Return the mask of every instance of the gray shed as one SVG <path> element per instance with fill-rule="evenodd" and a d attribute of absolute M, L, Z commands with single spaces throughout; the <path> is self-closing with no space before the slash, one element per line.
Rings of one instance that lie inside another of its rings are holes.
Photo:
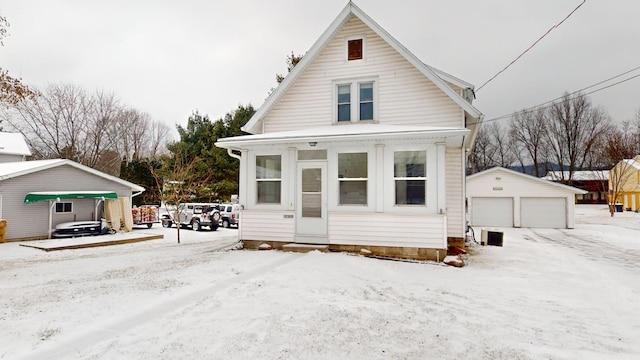
<path fill-rule="evenodd" d="M 558 228 L 574 228 L 575 194 L 586 194 L 586 191 L 535 177 L 500 167 L 495 167 L 488 170 L 471 175 L 467 177 L 467 202 L 469 209 L 469 221 L 471 226 L 482 227 L 527 227 Z"/>
<path fill-rule="evenodd" d="M 98 202 L 102 199 L 91 196 L 82 196 L 82 194 L 103 193 L 115 193 L 119 197 L 131 198 L 143 192 L 143 187 L 66 159 L 54 159 L 50 160 L 22 161 L 2 163 L 0 167 L 0 218 L 6 219 L 8 223 L 4 240 L 12 241 L 42 239 L 48 238 L 50 227 L 64 222 L 94 220 L 101 215 L 102 207 Z M 26 202 L 28 194 L 57 193 L 66 193 L 64 192 L 81 194 L 72 198 L 50 199 L 46 201 Z"/>

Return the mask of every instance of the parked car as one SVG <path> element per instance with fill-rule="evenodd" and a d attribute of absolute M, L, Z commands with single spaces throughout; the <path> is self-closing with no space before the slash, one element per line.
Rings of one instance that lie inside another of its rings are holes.
<path fill-rule="evenodd" d="M 234 226 L 239 226 L 240 220 L 240 204 L 219 204 L 220 213 L 221 217 L 221 223 L 224 228 L 228 228 L 233 225 Z"/>
<path fill-rule="evenodd" d="M 174 224 L 179 224 L 184 227 L 191 227 L 193 230 L 198 231 L 203 227 L 207 227 L 211 230 L 216 230 L 219 226 L 219 222 L 221 218 L 220 212 L 216 209 L 212 203 L 185 203 L 178 206 L 177 216 L 179 219 L 176 218 L 176 212 L 172 211 L 163 214 L 161 218 L 162 226 L 165 227 L 170 227 Z"/>

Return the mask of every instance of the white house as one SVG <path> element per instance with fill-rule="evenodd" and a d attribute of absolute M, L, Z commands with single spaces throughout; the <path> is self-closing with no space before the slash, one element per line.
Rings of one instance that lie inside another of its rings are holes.
<path fill-rule="evenodd" d="M 575 194 L 587 194 L 586 191 L 500 167 L 495 167 L 467 177 L 467 200 L 469 205 L 470 223 L 472 227 L 519 227 L 574 228 Z"/>
<path fill-rule="evenodd" d="M 18 133 L 0 132 L 0 163 L 19 161 L 25 161 L 27 156 L 32 156 L 31 152 L 22 134 Z"/>
<path fill-rule="evenodd" d="M 265 241 L 278 248 L 290 243 L 314 244 L 340 251 L 358 251 L 363 247 L 377 254 L 415 258 L 443 259 L 447 245 L 462 243 L 465 233 L 465 176 L 466 152 L 472 144 L 483 115 L 472 106 L 473 86 L 455 77 L 424 64 L 350 1 L 297 65 L 242 129 L 252 135 L 220 139 L 215 145 L 227 149 L 229 154 L 240 159 L 240 202 L 243 208 L 239 235 L 247 247 L 254 247 Z"/>

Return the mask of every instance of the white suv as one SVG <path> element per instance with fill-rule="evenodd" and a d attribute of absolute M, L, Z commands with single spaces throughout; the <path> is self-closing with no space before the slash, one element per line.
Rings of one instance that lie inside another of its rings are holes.
<path fill-rule="evenodd" d="M 190 226 L 193 230 L 198 231 L 203 227 L 207 227 L 211 230 L 216 230 L 219 226 L 219 222 L 221 218 L 220 212 L 214 207 L 214 204 L 206 203 L 185 203 L 180 205 L 177 212 L 179 217 L 179 221 L 176 221 L 176 213 L 172 211 L 168 214 L 164 214 L 161 219 L 163 227 L 170 227 L 175 223 L 179 223 L 182 227 Z"/>
<path fill-rule="evenodd" d="M 233 225 L 235 226 L 239 226 L 240 220 L 240 204 L 219 204 L 220 213 L 221 217 L 221 222 L 223 227 L 228 228 Z"/>

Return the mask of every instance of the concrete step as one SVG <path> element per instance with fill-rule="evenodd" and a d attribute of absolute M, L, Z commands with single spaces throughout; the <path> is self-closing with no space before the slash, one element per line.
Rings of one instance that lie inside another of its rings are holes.
<path fill-rule="evenodd" d="M 310 244 L 291 243 L 282 246 L 283 251 L 304 253 L 316 250 L 322 252 L 328 252 L 329 250 L 328 245 Z"/>

